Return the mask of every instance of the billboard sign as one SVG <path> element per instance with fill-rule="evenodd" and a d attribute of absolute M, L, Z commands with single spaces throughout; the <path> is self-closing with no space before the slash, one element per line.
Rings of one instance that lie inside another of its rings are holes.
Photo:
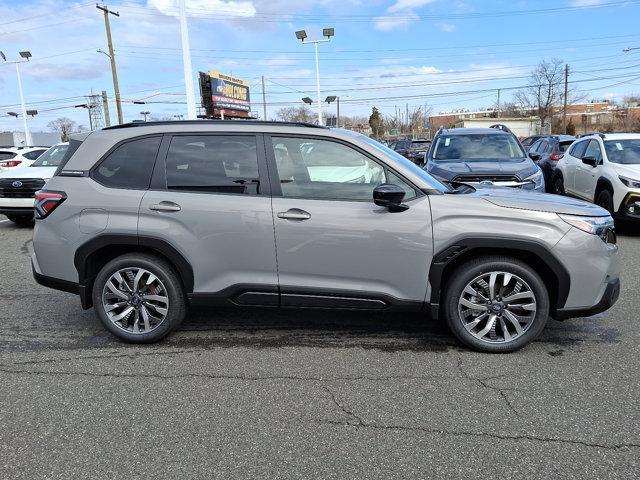
<path fill-rule="evenodd" d="M 209 74 L 211 81 L 212 107 L 219 109 L 229 109 L 250 112 L 250 103 L 249 84 L 247 81 L 214 71 L 210 71 Z"/>

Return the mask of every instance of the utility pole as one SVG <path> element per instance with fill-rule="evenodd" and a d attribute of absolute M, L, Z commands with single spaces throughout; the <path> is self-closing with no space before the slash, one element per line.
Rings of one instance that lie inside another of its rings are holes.
<path fill-rule="evenodd" d="M 119 13 L 111 11 L 105 6 L 96 5 L 96 8 L 103 11 L 104 15 L 110 61 L 111 65 L 115 98 L 119 125 L 123 123 L 123 118 L 121 101 L 119 89 L 115 58 L 109 20 L 109 13 L 119 17 Z"/>
<path fill-rule="evenodd" d="M 336 127 L 339 128 L 340 128 L 340 98 L 338 95 L 336 98 L 337 111 L 336 120 Z"/>
<path fill-rule="evenodd" d="M 567 113 L 568 93 L 568 84 L 569 70 L 569 66 L 567 63 L 565 66 L 565 75 L 564 96 L 563 115 L 562 126 L 563 134 L 566 134 L 566 129 L 567 125 L 566 120 Z"/>
<path fill-rule="evenodd" d="M 501 118 L 501 113 L 500 96 L 501 91 L 499 88 L 497 91 L 497 118 Z"/>
<path fill-rule="evenodd" d="M 110 116 L 108 102 L 107 92 L 103 90 L 102 93 L 102 99 L 104 115 L 105 125 L 107 127 L 111 126 L 110 120 Z"/>
<path fill-rule="evenodd" d="M 409 113 L 409 107 L 407 102 L 406 104 L 406 116 L 407 132 L 411 131 L 410 130 Z"/>
<path fill-rule="evenodd" d="M 264 76 L 261 77 L 262 85 L 262 89 L 263 109 L 263 118 L 266 122 L 267 118 L 266 91 L 265 93 L 265 81 Z"/>
<path fill-rule="evenodd" d="M 195 97 L 190 50 L 188 27 L 186 13 L 185 0 L 178 0 L 182 48 L 186 95 L 187 107 L 187 120 L 194 120 L 197 118 Z"/>

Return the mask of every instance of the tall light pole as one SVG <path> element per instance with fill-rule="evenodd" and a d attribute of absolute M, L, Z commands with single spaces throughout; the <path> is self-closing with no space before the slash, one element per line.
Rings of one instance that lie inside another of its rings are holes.
<path fill-rule="evenodd" d="M 194 120 L 197 118 L 195 95 L 192 71 L 188 28 L 185 3 L 185 0 L 178 0 L 180 24 L 183 58 L 183 62 L 185 82 L 187 109 L 187 119 Z"/>
<path fill-rule="evenodd" d="M 0 56 L 5 63 L 10 64 L 15 64 L 17 78 L 20 98 L 24 132 L 25 138 L 25 146 L 33 145 L 32 138 L 30 132 L 28 128 L 27 119 L 27 113 L 24 99 L 24 95 L 23 90 L 19 68 L 20 63 L 28 62 L 32 56 L 29 51 L 20 51 L 19 54 L 25 60 L 11 61 L 7 61 L 6 57 L 4 53 L 0 51 Z"/>
<path fill-rule="evenodd" d="M 147 116 L 152 112 L 148 111 L 141 111 L 140 114 L 144 116 L 144 122 L 147 122 Z"/>
<path fill-rule="evenodd" d="M 319 60 L 318 49 L 318 44 L 321 43 L 329 42 L 332 36 L 334 36 L 334 28 L 324 28 L 323 33 L 324 39 L 312 40 L 307 40 L 307 34 L 305 30 L 297 31 L 295 32 L 296 38 L 300 40 L 304 44 L 313 44 L 315 52 L 316 78 L 317 101 L 318 107 L 318 124 L 323 126 L 322 107 L 320 88 Z"/>

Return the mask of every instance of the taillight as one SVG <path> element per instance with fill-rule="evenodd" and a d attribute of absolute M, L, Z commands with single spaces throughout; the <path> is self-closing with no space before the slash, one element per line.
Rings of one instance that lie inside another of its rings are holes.
<path fill-rule="evenodd" d="M 0 167 L 15 167 L 21 164 L 22 162 L 23 161 L 15 160 L 12 160 L 8 161 L 0 162 Z"/>
<path fill-rule="evenodd" d="M 552 153 L 554 154 L 551 154 L 550 158 L 552 161 L 556 161 L 560 160 L 563 156 L 563 154 L 556 153 Z"/>
<path fill-rule="evenodd" d="M 65 192 L 58 192 L 42 190 L 35 193 L 35 215 L 37 219 L 44 219 L 67 198 Z"/>

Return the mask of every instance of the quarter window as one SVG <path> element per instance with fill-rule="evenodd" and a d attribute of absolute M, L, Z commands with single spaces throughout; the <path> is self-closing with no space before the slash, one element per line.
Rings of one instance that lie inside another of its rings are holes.
<path fill-rule="evenodd" d="M 246 194 L 259 194 L 259 180 L 256 136 L 200 135 L 192 136 L 176 136 L 172 138 L 166 161 L 166 168 L 167 188 L 175 190 L 221 193 Z"/>
<path fill-rule="evenodd" d="M 160 136 L 141 138 L 124 143 L 119 146 L 108 155 L 92 173 L 92 178 L 103 185 L 116 188 L 145 189 L 149 187 L 151 177 L 161 138 Z"/>
<path fill-rule="evenodd" d="M 397 184 L 407 192 L 406 201 L 416 196 L 416 190 L 391 172 L 387 172 L 381 165 L 354 149 L 336 142 L 312 139 L 273 137 L 272 141 L 277 168 L 283 196 L 304 198 L 372 201 L 374 187 L 386 182 Z"/>

